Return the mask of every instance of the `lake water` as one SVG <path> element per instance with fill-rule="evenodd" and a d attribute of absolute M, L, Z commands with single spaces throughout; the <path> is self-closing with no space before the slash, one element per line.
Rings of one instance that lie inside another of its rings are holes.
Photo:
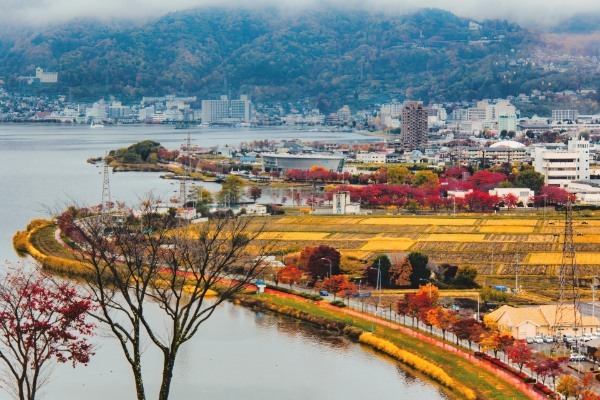
<path fill-rule="evenodd" d="M 413 376 L 391 362 L 354 343 L 293 320 L 256 312 L 226 303 L 202 328 L 196 337 L 180 351 L 172 391 L 171 399 L 312 399 L 338 398 L 351 399 L 376 398 L 380 400 L 410 398 L 429 400 L 447 398 L 437 387 Z M 160 126 L 118 126 L 92 130 L 87 127 L 44 125 L 0 125 L 0 259 L 13 263 L 21 262 L 12 249 L 12 236 L 34 218 L 49 218 L 48 210 L 62 209 L 66 203 L 100 204 L 102 191 L 102 169 L 86 163 L 87 158 L 100 156 L 112 149 L 124 147 L 145 139 L 156 140 L 169 149 L 178 148 L 189 133 L 194 144 L 207 147 L 264 139 L 283 139 L 364 141 L 370 138 L 354 133 L 303 132 L 281 129 L 216 129 L 204 128 L 181 130 Z M 73 368 L 66 365 L 57 366 L 43 398 L 49 400 L 130 400 L 135 398 L 130 371 L 116 342 L 102 329 L 94 339 L 98 349 L 89 366 Z M 178 188 L 177 184 L 159 178 L 160 174 L 128 172 L 110 175 L 112 199 L 131 203 L 150 191 L 166 199 Z M 161 358 L 148 342 L 144 365 L 150 399 L 155 398 L 159 383 Z"/>

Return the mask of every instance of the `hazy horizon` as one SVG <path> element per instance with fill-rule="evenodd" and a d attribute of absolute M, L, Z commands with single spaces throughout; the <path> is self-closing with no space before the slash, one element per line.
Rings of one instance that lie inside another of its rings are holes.
<path fill-rule="evenodd" d="M 170 12 L 209 6 L 232 8 L 250 8 L 277 7 L 289 12 L 326 6 L 348 9 L 356 8 L 373 12 L 394 12 L 403 13 L 429 7 L 447 10 L 460 16 L 479 20 L 486 19 L 506 19 L 516 23 L 534 26 L 551 26 L 578 13 L 600 13 L 600 3 L 592 0 L 575 0 L 568 3 L 563 0 L 530 0 L 526 2 L 513 0 L 506 0 L 501 3 L 493 3 L 474 0 L 459 0 L 455 1 L 439 0 L 369 0 L 365 1 L 351 0 L 346 1 L 338 0 L 319 1 L 315 0 L 305 0 L 301 2 L 288 0 L 256 0 L 251 2 L 240 0 L 225 3 L 214 0 L 171 0 L 167 2 L 160 0 L 129 0 L 124 7 L 122 0 L 104 0 L 100 2 L 85 0 L 0 0 L 0 20 L 15 25 L 41 25 L 66 22 L 78 18 L 94 18 L 102 20 L 134 20 L 143 21 L 159 17 Z"/>

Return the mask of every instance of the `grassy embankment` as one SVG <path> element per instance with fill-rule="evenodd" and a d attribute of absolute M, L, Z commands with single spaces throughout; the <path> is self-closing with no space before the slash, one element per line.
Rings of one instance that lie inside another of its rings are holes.
<path fill-rule="evenodd" d="M 502 399 L 506 398 L 525 399 L 526 396 L 506 382 L 490 373 L 478 370 L 466 360 L 456 355 L 430 345 L 418 339 L 381 325 L 359 318 L 350 316 L 335 310 L 323 308 L 308 302 L 275 295 L 263 294 L 260 301 L 267 301 L 260 306 L 276 311 L 287 308 L 335 323 L 340 323 L 350 326 L 349 331 L 362 342 L 417 370 L 443 385 L 459 398 L 475 398 L 471 388 L 475 388 L 479 397 L 489 399 Z M 38 220 L 31 223 L 26 231 L 18 232 L 14 238 L 15 248 L 21 252 L 27 252 L 47 268 L 71 276 L 80 276 L 85 271 L 71 253 L 65 249 L 54 238 L 55 226 L 48 221 Z M 359 332 L 367 332 L 374 328 L 374 335 Z M 330 327 L 325 322 L 324 327 Z"/>
<path fill-rule="evenodd" d="M 360 342 L 388 355 L 398 361 L 413 368 L 450 389 L 453 395 L 465 400 L 471 396 L 470 390 L 474 390 L 479 399 L 525 399 L 530 398 L 502 379 L 487 371 L 477 367 L 464 358 L 382 324 L 378 324 L 359 317 L 348 315 L 338 310 L 320 306 L 314 303 L 283 296 L 265 293 L 260 295 L 259 299 L 267 304 L 262 306 L 270 310 L 289 315 L 289 309 L 319 318 L 352 327 L 345 332 L 352 336 L 358 337 Z M 363 331 L 360 335 L 356 335 L 356 329 Z M 302 316 L 292 313 L 292 316 L 297 318 Z M 439 375 L 440 368 L 443 373 Z M 448 347 L 453 345 L 448 342 Z"/>

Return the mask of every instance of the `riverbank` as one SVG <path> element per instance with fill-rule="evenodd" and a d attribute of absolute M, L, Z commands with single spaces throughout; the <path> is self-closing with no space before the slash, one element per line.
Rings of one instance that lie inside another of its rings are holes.
<path fill-rule="evenodd" d="M 269 290 L 266 294 L 239 297 L 248 306 L 259 307 L 308 321 L 354 338 L 372 347 L 417 370 L 443 385 L 458 398 L 502 399 L 509 398 L 520 399 L 533 398 L 524 389 L 515 387 L 516 382 L 511 382 L 508 376 L 497 376 L 498 371 L 481 369 L 473 355 L 459 350 L 451 344 L 430 338 L 422 333 L 357 311 L 337 308 L 325 302 L 313 302 L 290 294 Z M 56 229 L 52 221 L 36 220 L 29 224 L 26 231 L 17 232 L 13 242 L 16 250 L 30 254 L 47 269 L 73 277 L 81 276 L 85 271 L 71 252 L 66 249 L 55 236 Z M 446 373 L 440 376 L 439 368 Z M 372 335 L 362 336 L 369 331 Z"/>

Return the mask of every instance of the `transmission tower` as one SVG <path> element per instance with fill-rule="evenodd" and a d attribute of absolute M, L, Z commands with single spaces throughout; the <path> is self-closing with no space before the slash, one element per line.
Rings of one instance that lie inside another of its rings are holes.
<path fill-rule="evenodd" d="M 101 207 L 102 213 L 106 213 L 112 208 L 113 204 L 111 200 L 110 186 L 109 175 L 109 166 L 105 159 L 103 174 L 103 179 L 102 200 Z"/>
<path fill-rule="evenodd" d="M 555 330 L 559 331 L 570 325 L 572 324 L 574 332 L 578 332 L 582 325 L 580 309 L 579 273 L 576 261 L 576 254 L 573 236 L 573 227 L 572 204 L 571 199 L 569 199 L 565 209 L 565 222 L 562 257 L 562 261 L 559 272 L 559 293 L 555 319 Z M 559 334 L 559 332 L 554 333 Z"/>
<path fill-rule="evenodd" d="M 187 173 L 185 170 L 187 169 L 191 175 L 192 169 L 192 163 L 191 158 L 192 154 L 191 139 L 190 135 L 188 132 L 185 145 L 184 152 L 187 157 L 188 165 L 183 164 L 184 173 L 180 182 L 179 197 L 179 201 L 182 208 L 186 208 L 185 207 L 187 200 Z"/>

